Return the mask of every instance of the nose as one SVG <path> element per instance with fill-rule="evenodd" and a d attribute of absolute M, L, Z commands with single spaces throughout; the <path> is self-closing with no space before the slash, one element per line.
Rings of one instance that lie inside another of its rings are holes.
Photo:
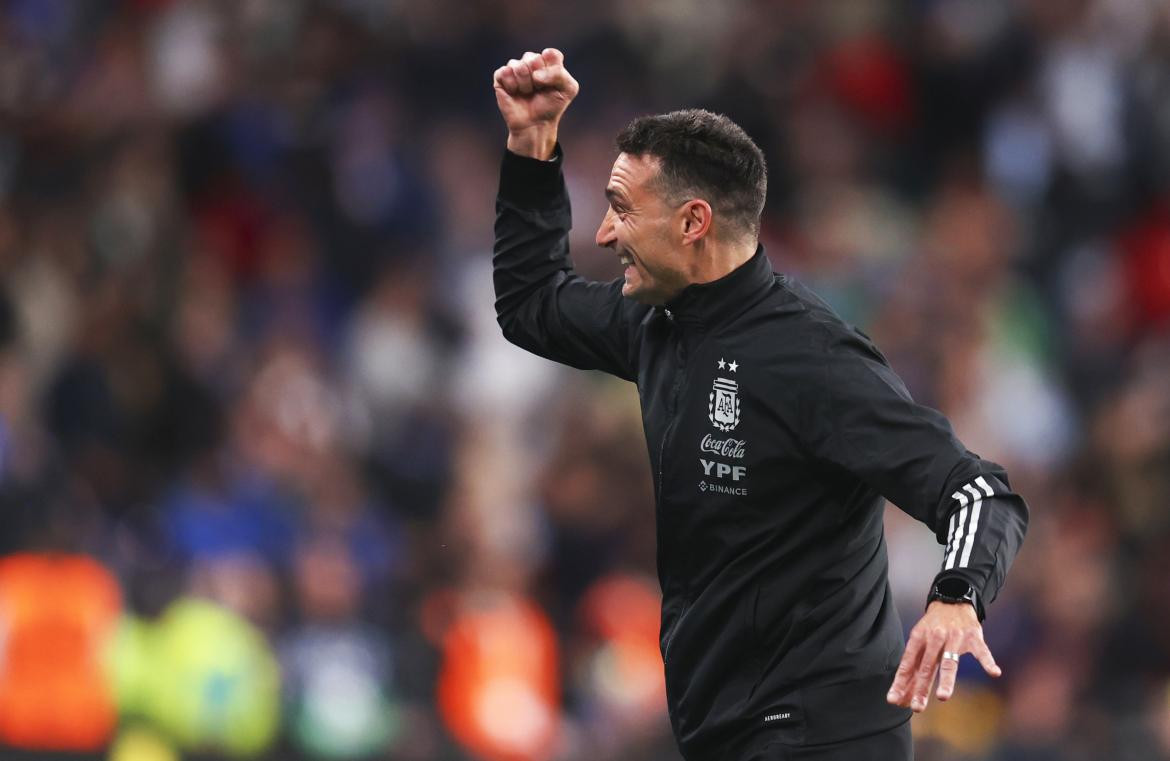
<path fill-rule="evenodd" d="M 603 247 L 611 247 L 616 241 L 615 225 L 613 221 L 614 213 L 612 209 L 607 209 L 595 236 L 595 241 L 598 246 Z"/>

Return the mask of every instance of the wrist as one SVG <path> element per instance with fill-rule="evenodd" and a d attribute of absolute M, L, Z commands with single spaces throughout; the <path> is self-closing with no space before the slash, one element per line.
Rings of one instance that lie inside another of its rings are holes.
<path fill-rule="evenodd" d="M 535 159 L 546 161 L 553 157 L 558 135 L 557 124 L 540 124 L 517 130 L 510 130 L 507 141 L 507 149 L 513 153 Z"/>
<path fill-rule="evenodd" d="M 975 587 L 962 577 L 956 576 L 946 576 L 935 580 L 928 596 L 927 607 L 936 602 L 948 604 L 969 604 L 974 610 L 979 621 L 983 622 L 985 614 L 980 596 Z"/>

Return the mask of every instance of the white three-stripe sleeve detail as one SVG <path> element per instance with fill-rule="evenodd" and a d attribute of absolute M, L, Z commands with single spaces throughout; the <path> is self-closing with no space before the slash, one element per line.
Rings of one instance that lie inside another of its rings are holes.
<path fill-rule="evenodd" d="M 944 560 L 951 554 L 951 550 L 956 528 L 956 513 L 952 513 L 950 517 L 947 542 L 944 548 Z M 953 497 L 959 497 L 960 496 L 957 492 Z"/>
<path fill-rule="evenodd" d="M 959 568 L 967 567 L 969 562 L 970 556 L 974 546 L 975 535 L 978 528 L 981 510 L 983 495 L 970 484 L 964 487 L 971 495 L 973 499 L 971 520 L 967 532 L 965 545 L 959 563 Z"/>
<path fill-rule="evenodd" d="M 987 482 L 983 476 L 980 476 L 975 479 L 975 484 L 979 486 L 984 492 L 987 497 L 994 496 L 994 491 L 990 485 Z"/>
<path fill-rule="evenodd" d="M 959 501 L 962 506 L 958 514 L 958 520 L 955 535 L 950 543 L 950 547 L 946 559 L 944 569 L 950 569 L 954 567 L 958 549 L 961 544 L 963 535 L 963 528 L 966 521 L 968 500 L 961 492 L 955 492 L 952 496 Z"/>

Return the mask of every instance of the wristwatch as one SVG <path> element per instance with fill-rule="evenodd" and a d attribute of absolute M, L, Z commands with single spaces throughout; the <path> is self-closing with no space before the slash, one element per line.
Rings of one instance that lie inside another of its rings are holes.
<path fill-rule="evenodd" d="M 984 621 L 984 610 L 976 590 L 970 583 L 961 577 L 953 576 L 940 579 L 935 582 L 928 597 L 928 604 L 936 600 L 951 604 L 969 603 L 973 606 L 980 622 Z"/>

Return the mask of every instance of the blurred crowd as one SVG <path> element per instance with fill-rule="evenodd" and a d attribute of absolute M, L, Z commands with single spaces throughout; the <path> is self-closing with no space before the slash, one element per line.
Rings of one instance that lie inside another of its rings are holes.
<path fill-rule="evenodd" d="M 1028 540 L 984 629 L 1005 675 L 994 683 L 965 661 L 956 698 L 914 719 L 921 761 L 1170 760 L 1170 6 L 1160 0 L 604 0 L 581 4 L 507 0 L 4 0 L 0 7 L 0 739 L 0 758 L 166 761 L 218 758 L 540 761 L 678 761 L 667 723 L 659 654 L 652 492 L 634 387 L 555 366 L 505 344 L 495 325 L 490 277 L 493 199 L 504 136 L 489 82 L 494 68 L 525 51 L 559 46 L 582 89 L 561 134 L 576 220 L 572 246 L 580 272 L 609 280 L 619 267 L 592 243 L 617 130 L 635 115 L 697 105 L 730 114 L 764 147 L 772 178 L 762 237 L 776 268 L 804 281 L 875 338 L 918 399 L 947 413 L 968 448 L 1003 464 L 1034 510 Z M 892 581 L 905 625 L 915 623 L 942 553 L 929 530 L 888 507 Z"/>

